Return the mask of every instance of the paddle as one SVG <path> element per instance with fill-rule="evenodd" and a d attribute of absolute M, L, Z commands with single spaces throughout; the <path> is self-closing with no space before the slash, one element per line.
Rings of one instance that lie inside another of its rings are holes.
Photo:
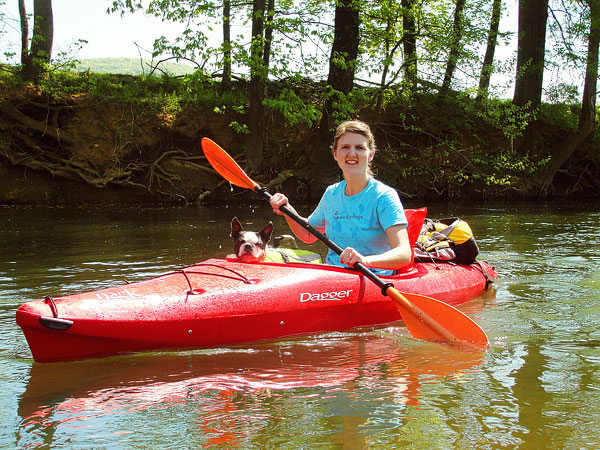
<path fill-rule="evenodd" d="M 467 316 L 455 308 L 439 300 L 418 294 L 402 293 L 395 289 L 391 283 L 386 283 L 363 265 L 359 263 L 353 267 L 382 289 L 383 295 L 387 295 L 395 302 L 408 329 L 414 337 L 425 340 L 448 343 L 453 345 L 485 348 L 489 346 L 488 338 L 482 328 Z M 260 186 L 250 178 L 228 153 L 217 144 L 208 138 L 203 138 L 201 143 L 205 156 L 213 168 L 223 177 L 236 186 L 252 190 L 260 194 L 268 201 L 272 197 L 265 188 Z M 304 219 L 296 214 L 284 205 L 279 209 L 297 223 L 306 229 L 339 255 L 343 249 L 329 239 Z"/>

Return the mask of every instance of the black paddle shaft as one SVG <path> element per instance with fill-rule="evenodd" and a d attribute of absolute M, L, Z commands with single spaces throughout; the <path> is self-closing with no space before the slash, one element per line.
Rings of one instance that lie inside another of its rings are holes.
<path fill-rule="evenodd" d="M 342 254 L 343 249 L 328 238 L 321 232 L 313 226 L 305 219 L 301 217 L 285 205 L 278 208 L 289 217 L 316 237 L 325 244 L 338 255 Z M 381 288 L 383 295 L 387 295 L 386 290 L 394 285 L 390 283 L 386 283 L 361 263 L 356 263 L 353 267 Z M 268 201 L 270 200 L 272 196 L 265 187 L 256 186 L 254 190 L 261 195 Z"/>

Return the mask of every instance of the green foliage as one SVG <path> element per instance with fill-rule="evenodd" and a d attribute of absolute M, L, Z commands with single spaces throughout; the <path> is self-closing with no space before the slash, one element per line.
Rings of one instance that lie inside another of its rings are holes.
<path fill-rule="evenodd" d="M 576 103 L 581 99 L 578 86 L 561 82 L 551 85 L 545 89 L 545 94 L 547 99 L 549 103 L 554 104 L 558 104 L 563 103 L 572 104 Z"/>
<path fill-rule="evenodd" d="M 323 101 L 332 100 L 332 105 L 333 109 L 332 114 L 333 120 L 337 123 L 355 118 L 358 110 L 364 107 L 368 103 L 369 97 L 366 91 L 359 89 L 352 90 L 348 95 L 334 89 L 330 86 L 326 86 L 328 90 L 323 94 Z"/>
<path fill-rule="evenodd" d="M 172 125 L 178 115 L 182 110 L 182 106 L 180 101 L 180 97 L 175 93 L 165 93 L 162 100 L 160 107 L 160 114 L 166 124 Z"/>
<path fill-rule="evenodd" d="M 376 168 L 378 178 L 399 188 L 404 193 L 421 197 L 427 196 L 426 192 L 418 192 L 424 185 L 436 196 L 456 197 L 474 189 L 490 192 L 496 190 L 516 189 L 521 182 L 529 178 L 548 162 L 550 157 L 538 158 L 527 155 L 518 155 L 512 148 L 507 148 L 497 153 L 490 153 L 489 148 L 467 147 L 457 141 L 448 141 L 428 147 L 421 148 L 417 152 L 409 147 L 387 148 L 382 149 L 376 160 Z"/>
<path fill-rule="evenodd" d="M 286 122 L 293 126 L 303 124 L 312 127 L 317 121 L 320 115 L 319 109 L 313 105 L 304 101 L 301 97 L 300 98 L 292 88 L 284 88 L 277 98 L 266 98 L 263 103 L 266 106 L 281 113 Z"/>
<path fill-rule="evenodd" d="M 536 117 L 537 111 L 531 111 L 527 105 L 520 107 L 507 100 L 490 100 L 485 102 L 481 108 L 472 104 L 467 104 L 467 110 L 474 114 L 488 124 L 501 130 L 506 138 L 515 138 L 521 136 L 527 127 Z"/>
<path fill-rule="evenodd" d="M 275 15 L 266 19 L 265 26 L 274 29 L 269 66 L 252 64 L 257 59 L 251 57 L 251 49 L 263 46 L 264 42 L 250 42 L 249 33 L 232 36 L 230 43 L 215 41 L 211 32 L 223 26 L 223 3 L 206 1 L 196 2 L 177 0 L 151 0 L 144 2 L 132 0 L 114 0 L 109 12 L 129 13 L 142 10 L 147 14 L 169 21 L 186 24 L 185 30 L 173 40 L 169 40 L 163 36 L 157 37 L 154 44 L 153 56 L 165 55 L 195 61 L 209 72 L 216 75 L 222 69 L 225 49 L 231 50 L 232 67 L 242 76 L 247 78 L 252 67 L 267 70 L 264 78 L 279 77 L 283 78 L 299 74 L 305 76 L 321 72 L 323 67 L 327 67 L 326 57 L 319 56 L 314 52 L 305 50 L 306 42 L 313 42 L 317 47 L 322 44 L 327 45 L 330 39 L 331 29 L 326 16 L 331 10 L 332 3 L 313 0 L 277 0 L 275 7 Z M 251 19 L 252 2 L 231 2 L 231 20 L 232 32 L 238 27 L 249 27 Z"/>
<path fill-rule="evenodd" d="M 211 112 L 215 114 L 226 115 L 230 118 L 230 126 L 235 132 L 246 134 L 246 130 L 247 126 L 238 123 L 244 115 L 248 104 L 247 92 L 236 89 L 221 89 L 220 84 L 216 82 L 210 77 L 200 71 L 198 71 L 193 74 L 185 76 L 179 83 L 177 90 L 182 102 L 186 107 L 201 111 Z"/>
<path fill-rule="evenodd" d="M 237 133 L 243 135 L 248 135 L 250 132 L 248 126 L 245 124 L 241 124 L 237 121 L 231 121 L 228 126 L 232 129 Z"/>
<path fill-rule="evenodd" d="M 188 24 L 181 34 L 175 37 L 174 41 L 170 41 L 164 36 L 157 36 L 153 45 L 153 58 L 163 55 L 181 60 L 198 61 L 203 68 L 209 60 L 214 65 L 218 65 L 220 49 L 210 46 L 208 33 L 213 27 L 215 20 L 221 8 L 221 2 L 217 4 L 209 1 L 194 2 L 178 0 L 152 0 L 145 2 L 130 0 L 116 0 L 108 10 L 113 13 L 118 12 L 122 14 L 131 13 L 141 10 L 146 14 L 159 18 L 166 21 Z"/>
<path fill-rule="evenodd" d="M 428 196 L 450 198 L 480 192 L 492 195 L 510 195 L 520 189 L 524 183 L 537 177 L 550 159 L 550 149 L 522 154 L 514 144 L 529 116 L 521 109 L 515 109 L 511 102 L 490 101 L 480 105 L 466 95 L 440 105 L 434 95 L 415 95 L 410 102 L 404 101 L 401 93 L 384 95 L 386 111 L 376 117 L 385 124 L 380 126 L 377 140 L 381 149 L 373 164 L 379 179 L 397 188 L 405 195 L 423 198 Z M 550 111 L 557 117 L 549 129 L 553 134 L 565 130 L 565 125 L 559 117 L 572 116 L 572 123 L 576 124 L 576 109 L 543 104 L 542 111 L 545 126 L 548 126 Z"/>
<path fill-rule="evenodd" d="M 44 94 L 54 101 L 64 100 L 68 97 L 85 97 L 90 100 L 98 102 L 115 102 L 123 104 L 129 104 L 135 110 L 146 113 L 158 113 L 172 121 L 181 110 L 183 101 L 177 92 L 178 81 L 170 77 L 151 77 L 104 74 L 97 74 L 86 72 L 59 71 L 49 72 L 49 76 L 39 81 L 39 87 L 43 90 Z"/>
<path fill-rule="evenodd" d="M 570 104 L 542 104 L 541 109 L 541 115 L 547 122 L 555 126 L 573 131 L 577 130 L 581 109 L 581 105 L 574 103 Z"/>
<path fill-rule="evenodd" d="M 184 109 L 192 109 L 215 115 L 235 133 L 247 135 L 250 118 L 247 78 L 260 75 L 266 86 L 263 105 L 281 133 L 286 133 L 286 145 L 270 147 L 278 150 L 276 172 L 282 172 L 286 165 L 299 161 L 293 140 L 306 139 L 307 131 L 317 126 L 324 104 L 333 106 L 331 113 L 335 122 L 358 117 L 386 121 L 375 126 L 385 131 L 379 169 L 384 180 L 407 189 L 428 184 L 434 192 L 454 195 L 464 186 L 487 186 L 512 188 L 518 179 L 529 177 L 548 160 L 544 148 L 534 156 L 517 154 L 512 145 L 538 116 L 562 131 L 576 129 L 579 112 L 577 87 L 558 81 L 545 90 L 549 103 L 534 111 L 514 106 L 511 101 L 492 99 L 477 103 L 473 101 L 481 66 L 481 47 L 486 42 L 490 13 L 488 0 L 466 0 L 460 39 L 454 39 L 452 26 L 456 2 L 452 0 L 425 2 L 384 0 L 377 2 L 358 2 L 361 18 L 361 43 L 355 84 L 367 78 L 380 84 L 377 89 L 357 88 L 345 95 L 318 82 L 326 78 L 329 63 L 349 70 L 347 55 L 331 53 L 335 1 L 276 0 L 274 16 L 265 17 L 265 28 L 273 30 L 268 65 L 264 53 L 266 41 L 263 37 L 251 43 L 250 33 L 252 2 L 231 2 L 231 31 L 244 27 L 245 33 L 232 37 L 230 44 L 207 38 L 223 26 L 223 3 L 210 1 L 156 0 L 115 0 L 109 10 L 123 13 L 141 10 L 160 19 L 186 24 L 184 31 L 172 40 L 157 35 L 153 49 L 153 58 L 167 57 L 192 60 L 201 68 L 176 80 L 171 70 L 161 77 L 147 77 L 145 61 L 142 76 L 102 76 L 91 69 L 85 73 L 60 72 L 48 66 L 49 76 L 40 82 L 43 90 L 51 96 L 84 95 L 96 100 L 125 102 L 141 113 L 158 114 L 171 124 Z M 570 2 L 555 16 L 556 24 L 548 29 L 553 33 L 562 32 L 559 24 L 564 23 L 564 46 L 548 52 L 552 59 L 549 64 L 559 68 L 557 61 L 567 61 L 566 66 L 582 68 L 584 59 L 588 15 L 581 3 Z M 403 26 L 409 16 L 414 21 L 418 52 L 418 85 L 403 80 L 406 57 L 403 45 L 408 40 Z M 458 79 L 452 82 L 451 91 L 443 103 L 436 97 L 452 45 L 458 45 Z M 226 47 L 230 47 L 234 83 L 224 89 L 218 80 L 222 70 Z M 514 63 L 502 65 L 495 61 L 495 72 L 504 71 L 514 78 Z M 305 84 L 297 82 L 309 77 L 311 91 L 303 91 Z M 64 68 L 70 70 L 69 62 L 65 59 Z"/>
<path fill-rule="evenodd" d="M 373 89 L 356 89 L 348 97 L 330 89 L 326 94 L 335 98 L 336 122 L 348 118 L 361 117 L 373 124 L 380 150 L 374 162 L 378 178 L 406 194 L 424 198 L 429 192 L 432 197 L 455 197 L 474 190 L 485 192 L 513 191 L 525 180 L 532 179 L 549 160 L 549 150 L 521 155 L 512 144 L 529 116 L 508 101 L 490 101 L 478 105 L 466 95 L 440 105 L 435 95 L 409 95 L 399 90 L 384 90 L 384 107 L 380 113 L 374 113 L 369 105 Z M 87 72 L 52 71 L 41 85 L 45 95 L 57 103 L 61 101 L 72 103 L 73 99 L 83 98 L 92 105 L 96 102 L 109 102 L 125 107 L 141 120 L 153 114 L 169 127 L 185 111 L 195 111 L 206 116 L 221 116 L 217 122 L 229 126 L 230 133 L 248 135 L 247 116 L 248 101 L 245 83 L 236 83 L 228 89 L 222 89 L 220 84 L 201 70 L 183 78 L 96 74 Z M 271 127 L 271 147 L 276 154 L 270 155 L 273 173 L 281 173 L 292 167 L 299 173 L 312 170 L 300 156 L 311 128 L 317 126 L 321 104 L 325 100 L 306 88 L 315 89 L 315 85 L 303 84 L 297 79 L 285 84 L 281 82 L 268 86 L 268 92 L 276 92 L 265 101 L 266 112 L 274 123 Z M 545 125 L 556 135 L 576 126 L 580 106 L 542 104 L 541 113 Z M 1 72 L 0 81 L 4 89 L 19 85 L 18 77 Z M 600 149 L 600 133 L 596 132 L 590 148 Z M 129 142 L 133 137 L 124 134 L 123 140 Z"/>
<path fill-rule="evenodd" d="M 207 76 L 203 71 L 198 70 L 196 72 L 186 75 L 179 84 L 178 91 L 183 100 L 190 104 L 197 105 L 206 103 L 206 93 L 210 92 L 214 83 L 211 77 Z"/>
<path fill-rule="evenodd" d="M 60 71 L 56 72 L 51 72 L 48 77 L 40 81 L 40 86 L 44 92 L 51 98 L 58 99 L 73 95 L 79 95 L 90 92 L 93 88 L 94 84 L 94 80 L 89 75 L 65 71 Z"/>
<path fill-rule="evenodd" d="M 488 186 L 510 186 L 516 182 L 521 180 L 526 179 L 532 175 L 549 161 L 549 156 L 542 158 L 533 157 L 529 155 L 518 155 L 513 149 L 506 149 L 494 155 L 485 154 L 481 151 L 473 157 L 471 161 L 479 168 L 480 173 L 474 174 L 473 179 L 482 182 Z"/>
<path fill-rule="evenodd" d="M 551 39 L 557 45 L 547 45 L 547 49 L 549 54 L 547 58 L 549 63 L 557 69 L 563 72 L 579 73 L 586 63 L 587 40 L 588 41 L 590 15 L 589 2 L 569 1 L 561 4 L 561 8 L 553 11 L 552 20 L 549 21 L 547 38 Z"/>

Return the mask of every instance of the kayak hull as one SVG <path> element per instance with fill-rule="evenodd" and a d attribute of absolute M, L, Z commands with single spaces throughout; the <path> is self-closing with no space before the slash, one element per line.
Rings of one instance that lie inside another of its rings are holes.
<path fill-rule="evenodd" d="M 389 297 L 383 296 L 379 288 L 356 271 L 336 267 L 309 264 L 245 263 L 234 260 L 211 259 L 205 262 L 140 282 L 56 298 L 46 298 L 25 303 L 17 310 L 16 321 L 23 331 L 35 360 L 41 362 L 65 361 L 150 350 L 218 347 L 296 335 L 346 330 L 364 326 L 382 325 L 402 320 L 397 308 Z M 480 296 L 489 286 L 482 269 L 492 278 L 498 276 L 493 268 L 482 261 L 481 265 L 464 266 L 444 264 L 417 263 L 409 272 L 383 279 L 392 283 L 398 291 L 430 296 L 454 306 Z"/>

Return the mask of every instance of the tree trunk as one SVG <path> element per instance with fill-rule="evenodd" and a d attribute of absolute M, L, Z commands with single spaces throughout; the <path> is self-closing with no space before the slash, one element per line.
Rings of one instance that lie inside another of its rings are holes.
<path fill-rule="evenodd" d="M 346 96 L 352 91 L 359 48 L 359 11 L 357 3 L 353 0 L 340 0 L 336 3 L 334 25 L 334 36 L 329 64 L 329 71 L 327 83 L 333 91 L 326 101 L 320 123 L 316 133 L 315 142 L 310 151 L 310 156 L 313 178 L 311 185 L 310 197 L 314 199 L 319 198 L 327 186 L 339 179 L 339 171 L 331 155 L 330 146 L 332 142 L 332 130 L 335 124 L 335 104 L 341 96 Z"/>
<path fill-rule="evenodd" d="M 548 15 L 548 0 L 519 0 L 518 35 L 518 48 L 515 87 L 513 99 L 513 104 L 517 106 L 527 106 L 532 110 L 539 106 L 541 101 L 543 81 L 546 27 Z"/>
<path fill-rule="evenodd" d="M 263 58 L 265 67 L 268 68 L 270 63 L 271 47 L 273 35 L 273 20 L 275 12 L 274 7 L 275 0 L 268 0 L 267 10 L 266 17 L 265 31 L 264 54 Z"/>
<path fill-rule="evenodd" d="M 327 84 L 332 86 L 337 91 L 347 94 L 352 92 L 359 47 L 359 10 L 354 0 L 340 0 L 337 4 L 335 12 L 334 29 L 334 39 L 329 64 L 329 71 Z"/>
<path fill-rule="evenodd" d="M 388 21 L 386 28 L 386 36 L 384 42 L 384 53 L 388 61 L 391 54 L 390 49 L 391 45 L 390 34 L 391 27 Z M 380 81 L 380 87 L 382 92 L 385 88 L 386 80 L 387 80 L 387 76 L 391 62 L 384 61 L 383 69 Z M 379 105 L 379 100 L 378 103 Z"/>
<path fill-rule="evenodd" d="M 545 54 L 545 41 L 548 12 L 548 0 L 519 0 L 518 37 L 517 63 L 515 85 L 513 100 L 514 105 L 525 108 L 534 114 L 541 103 Z M 520 154 L 537 153 L 541 144 L 541 126 L 538 120 L 534 119 L 526 128 L 522 137 L 517 140 L 516 146 Z"/>
<path fill-rule="evenodd" d="M 222 85 L 225 90 L 231 85 L 231 75 L 232 73 L 231 58 L 231 7 L 230 0 L 223 0 L 223 64 Z"/>
<path fill-rule="evenodd" d="M 25 63 L 22 69 L 22 76 L 27 80 L 36 80 L 40 78 L 46 70 L 46 65 L 50 62 L 52 50 L 53 38 L 53 23 L 52 0 L 34 0 L 34 22 L 31 46 L 29 53 L 25 59 Z"/>
<path fill-rule="evenodd" d="M 21 39 L 21 65 L 24 66 L 27 64 L 27 60 L 29 56 L 29 27 L 26 9 L 25 0 L 19 0 L 19 13 L 20 17 Z"/>
<path fill-rule="evenodd" d="M 544 169 L 544 175 L 540 187 L 540 193 L 544 196 L 548 194 L 557 171 L 565 164 L 578 148 L 594 131 L 596 116 L 596 103 L 600 38 L 600 0 L 587 0 L 590 10 L 590 29 L 588 41 L 586 72 L 582 102 L 582 108 L 579 119 L 577 131 L 565 139 L 553 152 L 550 160 Z"/>
<path fill-rule="evenodd" d="M 380 82 L 380 89 L 377 95 L 377 98 L 375 106 L 375 110 L 380 114 L 383 98 L 383 94 L 386 87 L 387 81 L 387 77 L 391 63 L 393 57 L 402 43 L 402 40 L 397 41 L 394 46 L 390 48 L 391 43 L 391 39 L 390 37 L 392 32 L 393 24 L 389 23 L 386 29 L 387 37 L 384 44 L 385 50 L 386 62 L 384 62 L 382 74 Z"/>
<path fill-rule="evenodd" d="M 479 85 L 476 100 L 479 104 L 483 99 L 487 99 L 490 81 L 493 70 L 493 65 L 495 50 L 497 45 L 497 41 L 501 12 L 502 0 L 494 0 L 493 2 L 491 20 L 488 35 L 486 51 L 481 71 Z"/>
<path fill-rule="evenodd" d="M 247 140 L 247 153 L 249 166 L 252 171 L 256 171 L 261 168 L 263 160 L 263 151 L 265 139 L 266 124 L 264 113 L 263 103 L 265 87 L 265 81 L 268 70 L 265 66 L 264 55 L 265 42 L 263 38 L 265 10 L 266 5 L 265 0 L 254 0 L 252 14 L 252 40 L 250 52 L 250 72 L 251 76 L 249 88 L 249 134 Z"/>
<path fill-rule="evenodd" d="M 413 0 L 402 0 L 403 18 L 403 38 L 404 62 L 405 84 L 409 91 L 414 93 L 416 91 L 417 83 L 417 56 L 416 33 L 416 28 L 413 9 L 414 5 Z"/>
<path fill-rule="evenodd" d="M 454 14 L 454 18 L 450 48 L 445 74 L 439 94 L 439 98 L 443 99 L 447 95 L 460 54 L 460 44 L 463 32 L 463 11 L 465 3 L 465 0 L 457 0 Z"/>

